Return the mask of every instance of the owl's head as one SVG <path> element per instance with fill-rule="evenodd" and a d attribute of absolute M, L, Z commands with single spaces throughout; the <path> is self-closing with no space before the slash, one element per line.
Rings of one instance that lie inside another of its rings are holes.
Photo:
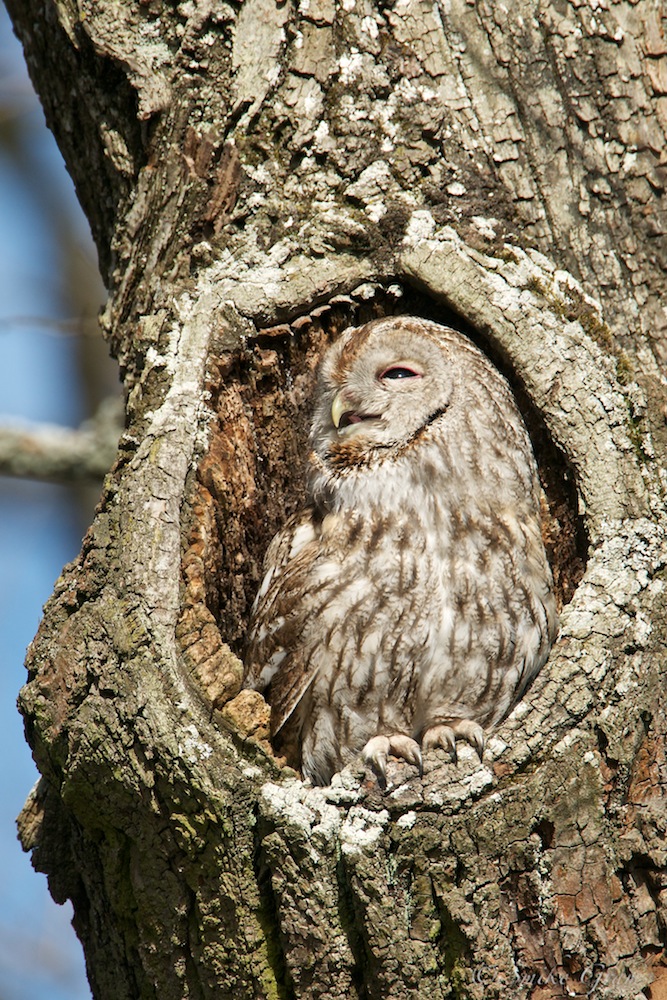
<path fill-rule="evenodd" d="M 321 364 L 310 439 L 309 488 L 316 503 L 358 504 L 363 501 L 404 504 L 415 486 L 431 491 L 446 491 L 451 504 L 463 503 L 469 495 L 492 506 L 510 498 L 538 496 L 537 472 L 528 434 L 506 380 L 467 336 L 447 327 L 416 317 L 387 317 L 345 331 L 326 353 Z"/>
<path fill-rule="evenodd" d="M 348 328 L 329 350 L 321 365 L 311 437 L 312 447 L 320 459 L 338 468 L 368 460 L 369 456 L 403 449 L 460 401 L 463 389 L 474 380 L 474 367 L 485 360 L 475 346 L 460 334 L 431 322 L 411 317 L 389 317 L 373 321 L 359 328 Z"/>

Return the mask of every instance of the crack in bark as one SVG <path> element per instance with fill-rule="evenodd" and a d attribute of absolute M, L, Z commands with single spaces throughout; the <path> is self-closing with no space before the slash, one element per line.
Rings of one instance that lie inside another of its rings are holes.
<path fill-rule="evenodd" d="M 265 852 L 263 845 L 264 839 L 272 831 L 261 815 L 259 806 L 255 806 L 253 813 L 254 844 L 252 861 L 259 893 L 258 919 L 265 939 L 268 959 L 275 981 L 278 1000 L 298 1000 L 287 964 L 282 935 L 282 924 L 279 907 L 273 888 L 271 875 L 272 865 Z"/>

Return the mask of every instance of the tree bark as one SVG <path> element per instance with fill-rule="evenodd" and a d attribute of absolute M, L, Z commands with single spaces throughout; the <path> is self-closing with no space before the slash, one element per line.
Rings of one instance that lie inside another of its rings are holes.
<path fill-rule="evenodd" d="M 667 51 L 659 3 L 522 0 L 515 2 L 325 0 L 164 3 L 160 0 L 7 0 L 35 82 L 92 226 L 110 296 L 102 321 L 127 390 L 126 430 L 81 554 L 59 580 L 31 649 L 20 707 L 42 779 L 21 814 L 21 837 L 57 900 L 71 899 L 95 998 L 501 998 L 667 997 L 665 835 L 665 413 L 665 150 Z M 563 607 L 560 639 L 527 697 L 490 737 L 483 764 L 463 747 L 456 767 L 439 750 L 427 754 L 424 777 L 396 761 L 384 791 L 360 763 L 336 777 L 330 788 L 311 788 L 270 752 L 266 707 L 258 694 L 239 693 L 244 632 L 266 544 L 304 495 L 300 470 L 315 366 L 323 347 L 346 325 L 396 311 L 419 314 L 466 330 L 509 377 L 531 430 L 550 508 L 547 538 Z"/>

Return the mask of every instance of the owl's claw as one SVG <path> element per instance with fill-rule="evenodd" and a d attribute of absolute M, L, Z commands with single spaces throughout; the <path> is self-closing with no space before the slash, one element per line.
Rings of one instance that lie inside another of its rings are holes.
<path fill-rule="evenodd" d="M 425 731 L 422 740 L 422 746 L 424 750 L 440 747 L 450 753 L 453 763 L 457 763 L 458 759 L 456 744 L 456 737 L 454 731 L 451 726 L 439 724 L 431 727 Z"/>
<path fill-rule="evenodd" d="M 363 761 L 369 765 L 380 775 L 382 779 L 386 781 L 386 768 L 387 758 L 390 753 L 394 756 L 401 758 L 417 767 L 420 775 L 423 773 L 423 766 L 421 750 L 416 741 L 402 734 L 394 734 L 390 736 L 379 735 L 372 738 L 367 742 L 362 752 Z"/>
<path fill-rule="evenodd" d="M 470 744 L 477 753 L 480 761 L 482 761 L 485 744 L 485 736 L 483 728 L 477 723 L 469 720 L 460 720 L 452 725 L 457 738 L 461 738 Z"/>
<path fill-rule="evenodd" d="M 441 724 L 430 727 L 423 733 L 422 744 L 425 750 L 435 747 L 441 747 L 450 753 L 454 762 L 457 762 L 456 740 L 461 739 L 469 743 L 475 750 L 481 763 L 485 744 L 485 736 L 483 728 L 477 723 L 470 720 L 461 719 L 453 721 L 449 725 Z"/>

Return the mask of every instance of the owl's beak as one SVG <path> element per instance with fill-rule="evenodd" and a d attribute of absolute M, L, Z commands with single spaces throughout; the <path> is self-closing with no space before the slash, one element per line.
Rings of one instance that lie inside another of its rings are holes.
<path fill-rule="evenodd" d="M 334 397 L 331 408 L 331 415 L 334 426 L 338 429 L 340 425 L 342 417 L 349 408 L 349 406 L 344 399 L 342 389 Z"/>
<path fill-rule="evenodd" d="M 336 429 L 340 431 L 351 425 L 377 419 L 376 414 L 365 414 L 354 410 L 350 405 L 349 400 L 346 400 L 344 390 L 340 390 L 334 397 L 331 408 L 331 413 L 332 421 Z"/>

